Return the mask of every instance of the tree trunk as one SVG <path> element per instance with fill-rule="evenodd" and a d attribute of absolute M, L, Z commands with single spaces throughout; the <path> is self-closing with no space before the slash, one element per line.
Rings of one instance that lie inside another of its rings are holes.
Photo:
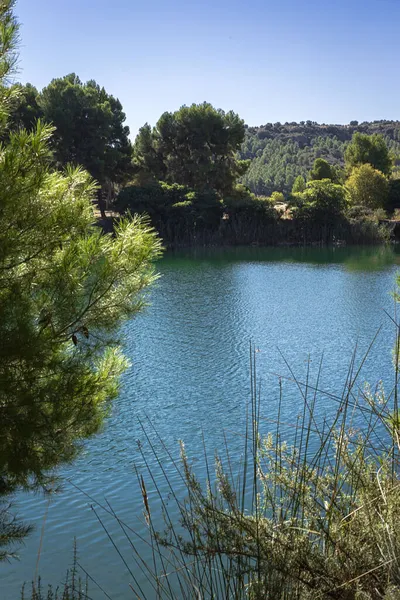
<path fill-rule="evenodd" d="M 98 189 L 97 194 L 98 206 L 101 216 L 102 219 L 106 219 L 105 206 L 105 202 L 104 202 L 102 188 Z"/>

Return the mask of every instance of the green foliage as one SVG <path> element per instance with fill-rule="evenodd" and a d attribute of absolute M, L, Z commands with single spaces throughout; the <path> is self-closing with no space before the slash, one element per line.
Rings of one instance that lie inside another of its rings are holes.
<path fill-rule="evenodd" d="M 0 491 L 0 564 L 4 561 L 9 561 L 14 558 L 18 557 L 16 550 L 17 546 L 24 542 L 25 537 L 32 531 L 32 527 L 21 522 L 15 517 L 13 505 L 9 497 L 6 498 Z"/>
<path fill-rule="evenodd" d="M 318 180 L 309 182 L 304 192 L 291 194 L 286 201 L 280 192 L 273 193 L 270 197 L 253 195 L 243 184 L 237 184 L 230 193 L 221 198 L 213 192 L 201 192 L 176 184 L 153 181 L 144 185 L 130 185 L 123 189 L 118 196 L 116 208 L 120 211 L 149 215 L 152 223 L 169 247 L 211 244 L 247 244 L 278 245 L 283 243 L 294 245 L 334 243 L 338 239 L 351 243 L 384 243 L 389 241 L 390 232 L 378 223 L 384 213 L 376 210 L 348 213 L 345 188 L 328 180 Z"/>
<path fill-rule="evenodd" d="M 12 89 L 14 93 L 12 103 L 10 107 L 10 114 L 7 125 L 10 131 L 16 131 L 20 129 L 25 129 L 30 131 L 35 128 L 37 120 L 42 119 L 44 116 L 43 111 L 39 105 L 38 101 L 39 95 L 37 89 L 29 83 L 25 85 L 19 84 L 15 84 Z"/>
<path fill-rule="evenodd" d="M 155 279 L 152 262 L 160 254 L 160 243 L 147 222 L 138 218 L 121 220 L 113 236 L 104 234 L 94 225 L 93 202 L 96 186 L 89 174 L 80 168 L 68 167 L 64 173 L 52 171 L 53 157 L 50 147 L 54 128 L 39 122 L 32 131 L 20 130 L 2 138 L 8 139 L 0 147 L 0 370 L 0 498 L 20 488 L 30 489 L 53 484 L 53 470 L 61 463 L 75 458 L 84 439 L 100 429 L 111 399 L 117 395 L 119 376 L 127 364 L 120 351 L 116 332 L 123 320 L 136 314 L 145 303 L 144 290 Z M 0 5 L 0 66 L 3 70 L 3 84 L 16 33 L 11 2 L 3 1 Z M 0 558 L 10 556 L 9 544 L 20 540 L 26 529 L 9 519 L 9 509 L 0 509 Z M 10 107 L 9 97 L 4 102 L 0 97 L 0 110 L 6 114 Z"/>
<path fill-rule="evenodd" d="M 282 192 L 274 191 L 271 195 L 270 197 L 271 203 L 276 204 L 281 204 L 285 202 L 285 198 Z"/>
<path fill-rule="evenodd" d="M 306 182 L 303 176 L 299 175 L 295 180 L 292 189 L 292 193 L 301 193 L 305 191 L 306 187 Z"/>
<path fill-rule="evenodd" d="M 206 190 L 202 191 L 194 190 L 182 185 L 154 181 L 143 186 L 133 185 L 125 187 L 118 196 L 116 208 L 123 213 L 127 211 L 148 214 L 151 218 L 152 223 L 166 243 L 172 246 L 185 245 L 227 243 L 232 244 L 256 242 L 259 236 L 264 236 L 268 243 L 276 243 L 278 232 L 276 225 L 279 219 L 279 213 L 275 206 L 284 203 L 283 194 L 275 193 L 272 197 L 256 196 L 241 184 L 236 185 L 230 193 L 221 198 L 214 191 Z M 268 236 L 266 232 L 266 228 L 270 228 Z"/>
<path fill-rule="evenodd" d="M 363 205 L 351 205 L 347 211 L 347 215 L 350 219 L 360 221 L 370 221 L 376 223 L 383 219 L 387 218 L 386 212 L 381 208 L 370 208 Z"/>
<path fill-rule="evenodd" d="M 256 196 L 248 190 L 245 186 L 241 184 L 237 184 L 231 192 L 231 193 L 224 196 L 224 206 L 228 209 L 236 210 L 235 209 L 247 208 L 253 205 L 255 201 Z"/>
<path fill-rule="evenodd" d="M 369 164 L 362 164 L 361 166 L 355 167 L 347 181 L 346 186 L 349 193 L 349 197 L 352 204 L 363 206 L 370 208 L 382 208 L 386 207 L 388 198 L 389 186 L 387 178 L 379 170 L 375 169 Z"/>
<path fill-rule="evenodd" d="M 383 137 L 391 156 L 395 157 L 395 164 L 400 164 L 400 124 L 396 121 L 377 121 L 369 123 L 358 123 L 352 122 L 350 126 L 346 125 L 328 125 L 313 123 L 286 123 L 277 128 L 271 124 L 267 124 L 260 127 L 247 127 L 245 139 L 240 152 L 241 158 L 252 160 L 250 166 L 242 181 L 253 193 L 269 195 L 276 189 L 286 194 L 291 192 L 296 177 L 300 175 L 306 179 L 316 158 L 322 158 L 335 168 L 336 174 L 335 183 L 342 182 L 342 175 L 338 170 L 344 166 L 344 152 L 354 133 L 358 132 L 367 135 L 379 134 Z"/>
<path fill-rule="evenodd" d="M 0 130 L 4 129 L 9 118 L 10 108 L 15 99 L 15 90 L 7 85 L 9 75 L 14 72 L 18 58 L 16 47 L 19 41 L 19 25 L 14 15 L 13 9 L 15 5 L 15 0 L 1 0 L 0 3 Z"/>
<path fill-rule="evenodd" d="M 37 101 L 46 121 L 54 125 L 56 129 L 51 142 L 57 164 L 62 167 L 69 163 L 82 166 L 102 185 L 108 181 L 115 183 L 124 182 L 129 177 L 132 148 L 128 138 L 129 128 L 124 126 L 125 116 L 122 110 L 121 103 L 92 80 L 84 84 L 74 73 L 61 78 L 55 79 L 40 93 Z"/>
<path fill-rule="evenodd" d="M 186 186 L 178 184 L 171 184 L 154 180 L 144 185 L 134 185 L 126 186 L 120 193 L 117 199 L 116 207 L 121 213 L 128 212 L 149 215 L 152 223 L 163 238 L 170 242 L 188 238 L 193 241 L 198 233 L 208 230 L 211 234 L 218 228 L 222 215 L 222 204 L 216 193 L 211 190 L 193 190 Z"/>
<path fill-rule="evenodd" d="M 316 159 L 322 156 L 333 165 L 340 165 L 343 160 L 344 144 L 335 138 L 325 137 L 312 138 L 309 144 L 305 144 L 302 138 L 296 139 L 276 137 L 271 139 L 267 138 L 262 140 L 247 133 L 241 152 L 241 156 L 251 160 L 249 169 L 241 181 L 256 194 L 270 195 L 274 191 L 278 190 L 286 194 L 290 193 L 297 177 L 302 176 L 305 181 Z"/>
<path fill-rule="evenodd" d="M 344 187 L 334 183 L 329 179 L 315 180 L 308 182 L 305 191 L 292 196 L 291 200 L 294 205 L 293 212 L 295 218 L 313 220 L 317 223 L 331 223 L 341 216 L 346 206 L 346 195 Z"/>
<path fill-rule="evenodd" d="M 396 178 L 389 181 L 389 186 L 386 206 L 387 210 L 392 212 L 400 207 L 400 179 Z"/>
<path fill-rule="evenodd" d="M 383 136 L 376 134 L 369 136 L 358 132 L 353 135 L 351 143 L 347 147 L 345 153 L 345 160 L 348 170 L 367 163 L 384 174 L 389 175 L 391 171 L 393 162 Z"/>
<path fill-rule="evenodd" d="M 220 204 L 217 196 L 215 192 L 208 190 L 202 191 L 194 191 L 186 186 L 175 183 L 171 184 L 160 181 L 153 181 L 146 185 L 130 185 L 122 189 L 117 199 L 116 207 L 120 212 L 124 212 L 128 210 L 133 213 L 146 213 L 153 217 L 165 214 L 174 204 L 190 201 L 192 205 L 200 210 L 212 206 L 217 206 Z"/>
<path fill-rule="evenodd" d="M 56 129 L 50 142 L 53 152 L 53 164 L 62 171 L 67 164 L 82 165 L 101 185 L 98 195 L 100 209 L 104 218 L 103 192 L 107 194 L 109 200 L 114 198 L 115 188 L 126 182 L 133 173 L 131 161 L 132 155 L 132 147 L 128 137 L 130 128 L 124 126 L 125 116 L 120 102 L 91 80 L 84 85 L 74 73 L 63 78 L 55 79 L 40 93 L 30 84 L 23 85 L 17 84 L 11 87 L 9 92 L 12 96 L 7 126 L 1 133 L 1 140 L 6 141 L 11 133 L 24 128 L 29 131 L 34 130 L 39 119 L 54 125 Z"/>
<path fill-rule="evenodd" d="M 283 201 L 281 195 L 276 198 L 270 198 L 263 196 L 257 196 L 249 191 L 245 186 L 238 184 L 232 192 L 231 194 L 224 197 L 223 202 L 225 208 L 231 216 L 235 215 L 237 216 L 241 214 L 254 215 L 254 218 L 267 217 L 276 220 L 277 214 L 273 204 Z"/>
<path fill-rule="evenodd" d="M 143 127 L 140 128 L 134 144 L 133 164 L 136 178 L 139 178 L 139 182 L 147 183 L 152 180 L 155 181 L 162 180 L 166 175 L 166 171 L 160 154 L 155 147 L 153 133 L 150 125 L 146 123 Z"/>
<path fill-rule="evenodd" d="M 380 222 L 388 218 L 384 208 L 376 208 L 374 209 L 363 206 L 350 206 L 346 212 L 346 217 L 352 228 L 354 237 L 357 244 L 357 235 L 361 235 L 361 241 L 369 236 L 373 243 L 386 244 L 390 243 L 391 239 L 391 229 Z"/>
<path fill-rule="evenodd" d="M 146 124 L 139 132 L 134 145 L 134 163 L 137 173 L 143 173 L 164 181 L 184 185 L 191 189 L 203 190 L 210 189 L 223 194 L 230 191 L 238 177 L 243 176 L 249 166 L 247 161 L 237 159 L 236 154 L 244 139 L 244 122 L 234 113 L 217 110 L 207 103 L 184 106 L 174 113 L 164 113 L 153 130 Z"/>
<path fill-rule="evenodd" d="M 320 158 L 317 158 L 314 163 L 313 168 L 310 173 L 310 179 L 315 180 L 330 179 L 331 181 L 335 181 L 336 177 L 335 171 L 331 165 L 325 160 Z"/>
<path fill-rule="evenodd" d="M 104 218 L 103 194 L 106 193 L 109 200 L 113 199 L 117 188 L 128 180 L 133 173 L 131 161 L 132 157 L 132 147 L 128 137 L 130 128 L 124 126 L 125 116 L 120 102 L 91 80 L 84 85 L 74 73 L 63 78 L 55 79 L 40 93 L 30 84 L 25 85 L 17 84 L 11 87 L 9 92 L 12 96 L 7 126 L 0 134 L 3 141 L 7 140 L 11 132 L 15 132 L 23 128 L 32 132 L 39 118 L 55 126 L 56 130 L 50 142 L 53 152 L 53 161 L 55 166 L 62 170 L 67 164 L 82 165 L 101 185 L 98 195 L 100 209 Z"/>
<path fill-rule="evenodd" d="M 122 213 L 128 210 L 132 213 L 139 213 L 137 214 L 148 213 L 151 217 L 162 213 L 174 204 L 186 200 L 185 196 L 190 190 L 186 187 L 182 185 L 176 184 L 171 185 L 161 181 L 154 181 L 146 185 L 129 185 L 122 189 L 117 198 L 116 207 Z"/>
<path fill-rule="evenodd" d="M 0 431 L 0 492 L 11 492 L 17 487 L 46 484 L 46 473 L 61 461 L 71 460 L 80 446 L 78 442 L 99 429 L 109 400 L 118 392 L 118 376 L 126 364 L 119 352 L 114 333 L 122 319 L 135 314 L 144 305 L 140 293 L 153 279 L 151 261 L 159 254 L 159 244 L 146 224 L 136 219 L 119 223 L 113 238 L 93 228 L 92 200 L 95 187 L 86 171 L 69 169 L 65 175 L 50 172 L 48 142 L 52 130 L 39 124 L 35 132 L 13 134 L 8 145 L 1 149 L 0 174 L 2 180 L 0 230 L 0 336 L 2 340 L 0 351 Z"/>

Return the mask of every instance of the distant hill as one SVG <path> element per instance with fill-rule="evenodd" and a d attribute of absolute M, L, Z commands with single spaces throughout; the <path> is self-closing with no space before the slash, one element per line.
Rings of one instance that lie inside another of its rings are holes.
<path fill-rule="evenodd" d="M 351 140 L 353 133 L 358 132 L 370 134 L 377 133 L 383 135 L 395 158 L 395 164 L 400 166 L 400 121 L 389 121 L 383 120 L 379 121 L 359 123 L 353 120 L 349 125 L 327 125 L 309 121 L 297 123 L 268 123 L 259 127 L 246 127 L 246 137 L 241 150 L 241 158 L 252 160 L 251 165 L 242 182 L 255 193 L 262 195 L 269 195 L 276 190 L 289 193 L 296 177 L 301 174 L 306 178 L 316 158 L 322 157 L 332 164 L 344 165 L 344 151 L 347 143 Z"/>

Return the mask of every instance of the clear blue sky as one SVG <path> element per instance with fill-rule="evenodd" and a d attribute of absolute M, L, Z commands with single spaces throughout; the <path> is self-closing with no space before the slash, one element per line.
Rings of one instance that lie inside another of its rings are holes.
<path fill-rule="evenodd" d="M 269 122 L 311 120 L 329 123 L 347 123 L 351 120 L 400 119 L 400 84 L 399 69 L 400 47 L 400 0 L 186 0 L 18 0 L 16 12 L 21 23 L 20 81 L 32 83 L 40 89 L 53 78 L 74 72 L 83 80 L 94 79 L 122 102 L 133 137 L 146 121 L 153 125 L 164 111 L 174 111 L 182 105 L 207 101 L 219 108 L 236 111 L 251 126 Z"/>

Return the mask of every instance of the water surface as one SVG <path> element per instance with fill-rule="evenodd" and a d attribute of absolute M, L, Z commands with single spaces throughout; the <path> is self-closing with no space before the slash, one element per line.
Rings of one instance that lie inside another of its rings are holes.
<path fill-rule="evenodd" d="M 394 248 L 281 249 L 234 249 L 217 249 L 169 254 L 158 264 L 162 276 L 151 293 L 151 306 L 140 317 L 124 326 L 126 352 L 132 363 L 123 380 L 122 391 L 102 432 L 87 443 L 83 454 L 74 464 L 62 469 L 63 475 L 102 504 L 105 498 L 125 521 L 143 533 L 142 503 L 134 468 L 143 469 L 143 461 L 137 449 L 137 440 L 144 440 L 139 421 L 149 418 L 166 445 L 177 455 L 177 441 L 183 439 L 199 476 L 205 475 L 202 454 L 202 435 L 209 452 L 222 448 L 224 431 L 235 459 L 240 457 L 246 405 L 249 398 L 249 345 L 251 340 L 257 348 L 257 367 L 261 385 L 263 428 L 267 430 L 276 413 L 279 394 L 279 375 L 290 376 L 286 361 L 300 379 L 304 380 L 308 365 L 314 377 L 323 356 L 321 388 L 340 394 L 354 348 L 360 360 L 377 331 L 382 328 L 362 370 L 360 382 L 368 380 L 373 387 L 382 379 L 389 389 L 392 376 L 391 350 L 395 333 L 386 312 L 393 314 L 394 306 L 392 296 L 400 256 Z M 30 581 L 34 576 L 44 517 L 47 510 L 39 568 L 45 582 L 60 583 L 72 557 L 73 537 L 77 539 L 80 562 L 114 600 L 134 597 L 128 585 L 132 580 L 91 509 L 89 499 L 66 481 L 63 489 L 50 503 L 41 496 L 19 495 L 18 502 L 20 515 L 38 527 L 21 552 L 21 562 L 0 566 L 2 600 L 16 600 L 23 581 Z M 301 409 L 299 393 L 289 380 L 283 379 L 283 418 L 289 429 Z M 123 534 L 113 520 L 102 514 L 105 524 L 130 561 L 130 551 Z M 328 398 L 320 396 L 317 415 L 322 419 L 333 414 L 337 405 Z M 181 485 L 167 460 L 164 465 L 180 493 Z M 91 584 L 89 595 L 95 599 L 105 596 Z M 146 459 L 154 463 L 154 456 L 145 450 Z M 155 497 L 149 484 L 150 501 Z"/>

